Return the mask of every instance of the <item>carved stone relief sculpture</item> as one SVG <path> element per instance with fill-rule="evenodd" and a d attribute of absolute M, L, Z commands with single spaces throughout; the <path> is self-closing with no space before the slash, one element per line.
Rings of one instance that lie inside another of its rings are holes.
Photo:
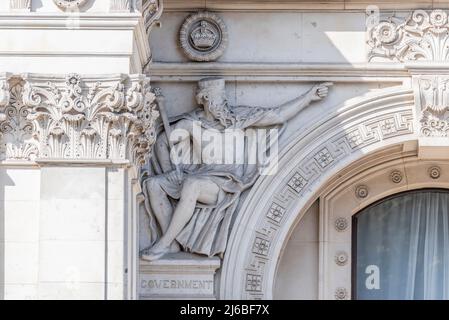
<path fill-rule="evenodd" d="M 150 261 L 160 259 L 164 254 L 177 252 L 181 250 L 211 256 L 223 254 L 226 248 L 227 240 L 232 220 L 242 192 L 250 188 L 260 174 L 258 162 L 250 162 L 246 154 L 242 157 L 243 162 L 223 162 L 203 158 L 211 144 L 205 144 L 205 134 L 215 134 L 226 139 L 225 135 L 232 130 L 249 136 L 243 143 L 244 150 L 248 150 L 256 142 L 265 152 L 272 144 L 260 146 L 258 140 L 251 140 L 251 132 L 273 126 L 279 130 L 272 130 L 267 138 L 271 141 L 285 123 L 313 102 L 327 97 L 329 83 L 317 85 L 303 95 L 277 107 L 267 108 L 244 106 L 230 106 L 226 98 L 224 80 L 220 78 L 207 78 L 199 82 L 196 98 L 200 107 L 192 112 L 169 120 L 163 113 L 163 97 L 157 97 L 165 130 L 159 133 L 155 147 L 152 172 L 144 179 L 142 188 L 146 195 L 145 210 L 149 217 L 150 236 L 152 245 L 142 251 L 142 258 Z M 183 146 L 184 150 L 193 150 L 193 163 L 189 158 L 182 157 L 182 161 L 176 161 L 172 153 L 179 154 L 175 146 Z M 257 250 L 263 252 L 269 249 L 263 239 L 258 243 Z M 218 143 L 215 150 L 221 150 L 220 138 L 213 139 Z M 203 134 L 194 134 L 200 130 Z"/>
<path fill-rule="evenodd" d="M 134 79 L 124 77 L 117 79 L 103 79 L 106 82 L 89 80 L 89 84 L 84 83 L 80 75 L 70 73 L 64 81 L 58 80 L 53 82 L 44 78 L 29 76 L 27 78 L 13 77 L 0 82 L 1 87 L 0 104 L 1 159 L 32 160 L 37 159 L 76 159 L 130 161 L 139 166 L 150 156 L 150 150 L 155 138 L 155 129 L 154 124 L 158 114 L 153 103 L 154 97 L 145 78 L 138 77 Z"/>
<path fill-rule="evenodd" d="M 227 46 L 228 38 L 227 28 L 222 19 L 215 14 L 208 12 L 199 12 L 188 17 L 183 24 L 180 31 L 180 43 L 184 53 L 188 58 L 194 61 L 204 62 L 217 60 L 221 56 L 222 56 Z"/>

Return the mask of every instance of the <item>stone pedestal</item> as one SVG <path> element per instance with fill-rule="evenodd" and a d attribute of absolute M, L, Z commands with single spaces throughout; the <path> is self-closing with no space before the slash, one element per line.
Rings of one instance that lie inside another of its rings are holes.
<path fill-rule="evenodd" d="M 185 253 L 180 253 L 176 254 L 168 255 L 159 260 L 151 262 L 140 260 L 140 270 L 138 282 L 140 299 L 216 299 L 214 278 L 216 270 L 220 267 L 221 263 L 219 258 L 215 257 L 211 258 Z"/>

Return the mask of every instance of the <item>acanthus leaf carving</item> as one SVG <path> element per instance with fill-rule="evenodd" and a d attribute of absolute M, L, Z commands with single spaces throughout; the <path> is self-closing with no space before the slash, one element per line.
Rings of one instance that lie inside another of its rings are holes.
<path fill-rule="evenodd" d="M 24 86 L 23 100 L 25 105 L 31 109 L 26 118 L 34 124 L 33 136 L 39 144 L 39 157 L 55 159 L 129 160 L 138 165 L 142 164 L 149 155 L 151 146 L 154 141 L 154 122 L 158 115 L 153 102 L 154 98 L 146 79 L 132 79 L 122 78 L 107 85 L 97 81 L 91 84 L 84 83 L 78 74 L 69 74 L 62 85 L 49 82 L 44 83 L 27 80 Z"/>
<path fill-rule="evenodd" d="M 0 85 L 1 89 L 0 98 L 1 102 L 0 107 L 0 136 L 1 140 L 0 147 L 0 160 L 31 160 L 35 158 L 38 152 L 37 146 L 32 136 L 33 128 L 33 124 L 27 120 L 28 112 L 28 108 L 24 106 L 22 98 L 23 86 L 23 81 L 18 78 L 12 78 L 2 82 Z"/>
<path fill-rule="evenodd" d="M 395 15 L 391 15 L 383 18 L 376 24 L 368 28 L 368 45 L 370 48 L 368 56 L 370 61 L 376 58 L 398 61 L 402 62 L 409 61 L 423 60 L 428 61 L 446 61 L 449 57 L 449 31 L 448 16 L 446 12 L 442 10 L 434 10 L 430 12 L 423 10 L 415 10 L 407 17 L 399 17 Z"/>
<path fill-rule="evenodd" d="M 5 81 L 0 81 L 0 122 L 6 120 L 5 108 L 6 108 L 8 104 L 10 99 L 9 84 Z"/>

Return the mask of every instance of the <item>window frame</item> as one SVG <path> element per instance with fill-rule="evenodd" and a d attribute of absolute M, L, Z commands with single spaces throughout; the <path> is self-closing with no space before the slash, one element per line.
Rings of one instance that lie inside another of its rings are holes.
<path fill-rule="evenodd" d="M 405 195 L 415 194 L 425 192 L 429 192 L 442 193 L 449 194 L 449 189 L 439 188 L 422 188 L 418 189 L 410 190 L 395 193 L 378 200 L 363 208 L 353 215 L 351 219 L 351 233 L 352 231 L 351 240 L 351 300 L 357 300 L 357 260 L 357 232 L 358 230 L 357 221 L 359 217 L 363 212 L 372 208 L 382 203 L 389 201 L 393 199 L 402 197 Z"/>

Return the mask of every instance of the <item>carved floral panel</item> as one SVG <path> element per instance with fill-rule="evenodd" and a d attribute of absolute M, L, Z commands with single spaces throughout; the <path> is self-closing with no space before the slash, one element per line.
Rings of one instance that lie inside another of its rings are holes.
<path fill-rule="evenodd" d="M 423 60 L 428 61 L 446 61 L 449 56 L 449 32 L 448 15 L 446 11 L 440 10 L 434 10 L 429 12 L 424 10 L 415 10 L 406 17 L 402 17 L 392 14 L 381 17 L 378 23 L 373 24 L 368 27 L 368 42 L 369 50 L 368 57 L 370 61 L 378 59 L 378 58 L 402 62 L 409 61 Z"/>
<path fill-rule="evenodd" d="M 129 160 L 138 165 L 143 163 L 150 154 L 150 150 L 155 138 L 154 125 L 158 115 L 154 101 L 154 95 L 150 90 L 148 81 L 144 78 L 135 78 L 103 79 L 106 81 L 83 81 L 80 75 L 70 74 L 62 82 L 59 78 L 55 82 L 40 78 L 16 78 L 6 79 L 0 82 L 0 128 L 1 138 L 0 159 L 13 159 L 32 160 L 36 158 L 58 159 L 121 160 Z"/>

